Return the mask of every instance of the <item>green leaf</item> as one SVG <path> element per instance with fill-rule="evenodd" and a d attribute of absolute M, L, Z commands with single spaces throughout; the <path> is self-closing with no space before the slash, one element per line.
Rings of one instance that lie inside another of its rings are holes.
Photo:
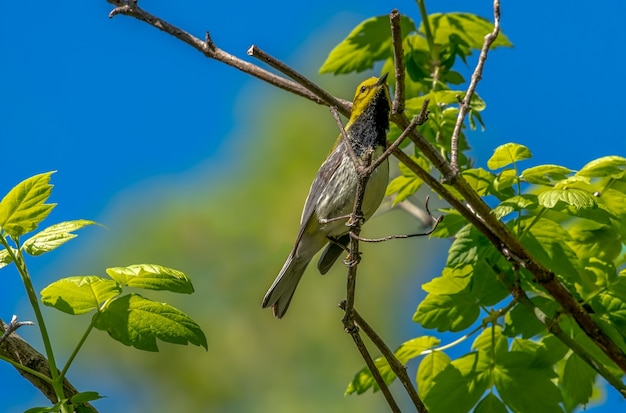
<path fill-rule="evenodd" d="M 450 364 L 451 360 L 443 351 L 433 351 L 424 357 L 418 367 L 416 378 L 416 381 L 419 394 L 423 395 L 428 393 L 434 384 L 434 378 L 446 368 Z"/>
<path fill-rule="evenodd" d="M 594 370 L 576 354 L 571 354 L 566 361 L 562 377 L 562 385 L 564 390 L 574 403 L 581 405 L 585 405 L 589 402 L 593 392 L 596 375 Z"/>
<path fill-rule="evenodd" d="M 434 35 L 435 43 L 442 44 L 448 44 L 452 42 L 462 42 L 473 49 L 481 49 L 483 44 L 485 35 L 493 31 L 494 24 L 483 18 L 473 14 L 456 12 L 458 13 L 434 13 L 429 15 L 428 19 Z M 491 47 L 512 46 L 512 44 L 504 34 L 501 33 Z M 418 31 L 424 33 L 423 23 Z"/>
<path fill-rule="evenodd" d="M 532 155 L 529 149 L 525 146 L 513 143 L 506 143 L 496 148 L 492 157 L 488 160 L 487 164 L 490 169 L 495 170 L 515 163 L 519 161 L 532 158 Z"/>
<path fill-rule="evenodd" d="M 499 395 L 507 406 L 513 411 L 522 412 L 563 413 L 559 404 L 562 400 L 560 391 L 552 380 L 554 373 L 550 368 L 537 368 L 532 364 L 534 359 L 533 354 L 522 352 L 510 352 L 498 357 L 496 366 L 493 370 L 492 378 Z M 528 395 L 541 395 L 541 397 L 533 397 Z"/>
<path fill-rule="evenodd" d="M 471 266 L 473 270 L 471 276 L 472 280 L 470 289 L 471 293 L 479 304 L 483 306 L 493 306 L 509 296 L 509 292 L 500 279 L 501 275 L 496 273 L 491 265 L 487 264 L 486 260 L 480 260 L 475 265 Z"/>
<path fill-rule="evenodd" d="M 61 406 L 62 404 L 66 402 L 66 400 L 62 400 L 52 405 L 54 406 L 46 407 L 36 407 L 25 410 L 24 413 L 41 413 L 60 412 Z"/>
<path fill-rule="evenodd" d="M 139 264 L 126 267 L 116 267 L 106 269 L 107 274 L 121 285 L 126 286 L 154 290 L 165 290 L 178 293 L 184 293 L 191 294 L 194 290 L 192 284 L 188 276 L 181 272 L 176 270 L 158 265 L 148 264 Z"/>
<path fill-rule="evenodd" d="M 337 74 L 355 72 L 360 72 L 373 68 L 376 61 L 384 60 L 392 57 L 392 47 L 390 26 L 388 14 L 367 19 L 355 27 L 350 34 L 333 49 L 320 69 L 320 73 L 332 73 Z M 401 30 L 404 37 L 416 29 L 412 19 L 402 15 L 400 23 Z"/>
<path fill-rule="evenodd" d="M 427 292 L 435 294 L 448 294 L 446 295 L 455 294 L 464 291 L 468 287 L 471 280 L 470 274 L 472 273 L 473 269 L 471 265 L 466 265 L 466 266 L 454 268 L 445 267 L 440 277 L 436 277 L 430 281 L 422 285 L 422 288 Z"/>
<path fill-rule="evenodd" d="M 494 208 L 491 212 L 493 214 L 499 219 L 503 218 L 510 213 L 515 211 L 519 211 L 523 209 L 533 209 L 538 206 L 537 196 L 533 194 L 525 194 L 512 197 L 501 202 L 498 206 Z"/>
<path fill-rule="evenodd" d="M 505 315 L 505 325 L 503 333 L 510 337 L 515 337 L 520 335 L 524 338 L 530 338 L 542 332 L 546 331 L 547 327 L 542 324 L 538 319 L 536 314 L 531 309 L 520 303 L 517 303 L 514 308 Z M 551 318 L 557 309 L 557 305 L 554 301 L 544 297 L 539 296 L 530 298 L 531 302 Z"/>
<path fill-rule="evenodd" d="M 428 392 L 423 395 L 423 400 L 429 411 L 448 412 L 469 412 L 489 387 L 488 377 L 485 373 L 490 369 L 490 356 L 482 352 L 472 352 L 453 361 L 434 377 L 432 386 Z"/>
<path fill-rule="evenodd" d="M 48 227 L 33 236 L 25 241 L 22 248 L 29 254 L 35 256 L 54 250 L 77 235 L 72 233 L 73 232 L 85 226 L 97 224 L 93 221 L 86 220 L 77 220 L 62 222 Z"/>
<path fill-rule="evenodd" d="M 158 351 L 157 338 L 165 342 L 185 345 L 189 343 L 207 348 L 206 337 L 196 322 L 179 310 L 165 303 L 158 303 L 145 298 L 137 294 L 130 294 L 112 300 L 106 308 L 96 318 L 94 326 L 99 329 L 108 332 L 111 337 L 125 345 L 148 351 Z"/>
<path fill-rule="evenodd" d="M 473 225 L 467 225 L 456 234 L 456 238 L 452 244 L 448 252 L 448 258 L 446 266 L 451 268 L 477 262 L 483 258 L 492 254 L 497 253 L 491 244 L 484 235 L 477 230 Z"/>
<path fill-rule="evenodd" d="M 100 399 L 104 397 L 104 396 L 99 395 L 99 393 L 94 391 L 84 391 L 86 392 L 82 392 L 78 393 L 71 397 L 71 400 L 72 404 L 81 404 Z"/>
<path fill-rule="evenodd" d="M 432 294 L 428 294 L 424 300 L 420 303 L 412 319 L 427 329 L 436 329 L 440 332 L 447 331 L 455 332 L 460 331 L 472 325 L 477 319 L 480 313 L 480 308 L 474 297 L 468 292 L 461 292 L 461 293 L 445 295 Z"/>
<path fill-rule="evenodd" d="M 573 207 L 577 210 L 584 209 L 595 208 L 597 205 L 593 195 L 590 193 L 580 189 L 573 188 L 571 189 L 550 189 L 539 194 L 538 199 L 539 204 L 547 208 L 551 209 L 557 206 L 558 202 L 562 202 Z"/>
<path fill-rule="evenodd" d="M 13 261 L 10 254 L 8 250 L 4 249 L 0 250 L 0 268 L 2 268 L 6 266 L 12 262 Z M 17 251 L 13 248 L 14 254 L 18 255 L 17 254 Z"/>
<path fill-rule="evenodd" d="M 542 264 L 551 269 L 556 273 L 562 276 L 566 276 L 570 280 L 576 280 L 579 278 L 578 267 L 578 258 L 575 252 L 568 246 L 567 242 L 571 240 L 570 234 L 557 223 L 549 219 L 541 218 L 531 227 L 530 231 L 525 233 L 522 239 L 523 243 L 529 250 Z"/>
<path fill-rule="evenodd" d="M 440 344 L 440 340 L 436 338 L 427 336 L 423 336 L 409 340 L 401 345 L 394 353 L 394 354 L 403 365 L 412 359 L 421 355 L 424 351 L 432 348 Z M 346 395 L 354 393 L 361 394 L 371 388 L 375 391 L 379 389 L 367 365 L 357 373 L 352 381 L 349 385 L 346 391 Z M 380 357 L 375 360 L 375 364 L 386 384 L 390 384 L 397 377 L 384 357 Z"/>
<path fill-rule="evenodd" d="M 468 169 L 462 172 L 463 176 L 472 189 L 474 189 L 480 196 L 484 196 L 490 193 L 490 189 L 495 178 L 493 174 L 487 171 L 482 168 L 475 168 L 471 169 Z"/>
<path fill-rule="evenodd" d="M 626 158 L 619 156 L 606 156 L 592 161 L 586 164 L 581 170 L 575 174 L 579 176 L 592 177 L 611 177 L 616 179 L 620 179 L 623 176 L 626 169 Z"/>
<path fill-rule="evenodd" d="M 480 401 L 472 413 L 507 413 L 508 411 L 506 407 L 500 399 L 491 392 Z"/>
<path fill-rule="evenodd" d="M 524 170 L 521 175 L 525 181 L 532 184 L 548 185 L 556 181 L 565 179 L 572 171 L 568 168 L 557 165 L 538 165 Z"/>
<path fill-rule="evenodd" d="M 54 282 L 46 287 L 41 291 L 42 303 L 66 313 L 75 315 L 85 313 L 99 308 L 102 303 L 120 294 L 122 290 L 117 283 L 113 281 L 95 276 L 71 276 L 73 277 L 64 278 Z"/>
<path fill-rule="evenodd" d="M 49 183 L 52 172 L 45 173 L 36 175 L 23 181 L 13 188 L 0 202 L 0 227 L 12 237 L 16 238 L 35 229 L 40 222 L 44 220 L 56 204 L 45 204 L 51 192 L 53 186 Z"/>

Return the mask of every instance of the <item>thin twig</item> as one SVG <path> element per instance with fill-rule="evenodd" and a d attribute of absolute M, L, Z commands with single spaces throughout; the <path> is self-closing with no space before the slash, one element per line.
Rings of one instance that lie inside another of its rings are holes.
<path fill-rule="evenodd" d="M 5 330 L 3 335 L 0 338 L 0 344 L 11 334 L 21 327 L 27 325 L 34 325 L 34 322 L 30 321 L 26 321 L 20 322 L 19 323 L 17 315 L 13 315 L 11 320 L 9 324 Z"/>
<path fill-rule="evenodd" d="M 352 313 L 354 320 L 358 327 L 362 329 L 365 333 L 376 346 L 387 361 L 392 370 L 405 388 L 418 412 L 425 413 L 428 411 L 419 396 L 407 373 L 406 368 L 398 359 L 384 341 L 356 310 L 357 309 L 353 309 Z"/>
<path fill-rule="evenodd" d="M 402 43 L 401 20 L 401 16 L 397 9 L 394 9 L 390 14 L 390 19 L 393 49 L 395 72 L 395 77 L 396 83 L 394 93 L 394 98 L 392 106 L 392 113 L 400 113 L 404 111 L 405 105 L 405 76 L 404 53 Z"/>
<path fill-rule="evenodd" d="M 420 236 L 426 236 L 432 234 L 436 229 L 444 217 L 443 215 L 436 218 L 433 217 L 428 207 L 429 203 L 429 196 L 426 197 L 425 206 L 426 213 L 433 224 L 431 228 L 426 232 L 422 233 L 408 234 L 395 235 L 378 238 L 365 238 L 354 235 L 350 235 L 356 237 L 359 241 L 366 242 L 376 243 L 396 239 L 403 239 L 415 237 Z"/>
<path fill-rule="evenodd" d="M 494 12 L 494 26 L 493 31 L 485 36 L 483 45 L 474 71 L 471 77 L 471 80 L 467 90 L 459 106 L 459 111 L 451 138 L 451 155 L 450 162 L 452 170 L 452 175 L 444 177 L 447 182 L 453 182 L 459 173 L 458 156 L 458 144 L 461 128 L 466 116 L 470 109 L 470 104 L 478 83 L 481 79 L 484 66 L 491 46 L 496 39 L 500 31 L 500 0 L 494 0 L 493 6 Z"/>
<path fill-rule="evenodd" d="M 247 51 L 248 55 L 256 58 L 268 64 L 272 67 L 291 78 L 299 84 L 303 86 L 308 90 L 312 92 L 323 100 L 329 107 L 346 108 L 347 102 L 337 98 L 292 68 L 268 54 L 253 44 Z"/>
<path fill-rule="evenodd" d="M 359 327 L 353 324 L 351 328 L 347 331 L 354 341 L 357 348 L 365 362 L 390 407 L 392 412 L 401 412 L 401 411 L 383 378 L 368 350 L 360 336 L 359 331 Z M 344 300 L 338 305 L 345 311 L 346 309 L 346 301 Z"/>
<path fill-rule="evenodd" d="M 240 59 L 234 56 L 217 47 L 207 32 L 205 41 L 204 41 L 169 23 L 147 12 L 139 7 L 135 1 L 128 5 L 126 1 L 118 0 L 107 0 L 111 3 L 117 6 L 109 15 L 111 18 L 117 15 L 124 15 L 133 17 L 161 30 L 179 39 L 201 52 L 207 57 L 214 59 L 260 79 L 284 90 L 306 98 L 318 104 L 327 104 L 321 97 L 316 95 L 311 91 L 299 84 L 288 79 L 278 76 L 255 65 Z M 339 105 L 341 113 L 349 113 L 351 105 L 343 103 Z"/>

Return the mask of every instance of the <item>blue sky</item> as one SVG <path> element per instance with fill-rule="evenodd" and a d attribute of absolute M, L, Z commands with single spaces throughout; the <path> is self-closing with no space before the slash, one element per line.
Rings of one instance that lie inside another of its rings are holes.
<path fill-rule="evenodd" d="M 148 182 L 188 173 L 201 164 L 223 162 L 218 156 L 225 141 L 237 128 L 243 101 L 264 98 L 240 95 L 258 82 L 232 68 L 204 58 L 200 53 L 147 25 L 122 15 L 109 20 L 110 5 L 101 0 L 68 4 L 55 2 L 5 3 L 0 21 L 0 138 L 3 150 L 0 191 L 4 193 L 19 181 L 40 172 L 56 170 L 54 200 L 63 206 L 54 212 L 56 220 L 104 217 L 121 195 Z M 600 155 L 626 155 L 623 127 L 624 85 L 623 77 L 626 3 L 616 0 L 595 4 L 578 0 L 566 3 L 530 1 L 502 1 L 502 28 L 516 47 L 497 51 L 490 56 L 478 91 L 488 105 L 483 117 L 488 130 L 471 138 L 478 166 L 485 163 L 495 146 L 512 140 L 529 146 L 535 156 L 533 163 L 557 163 L 576 169 Z M 143 2 L 142 7 L 200 37 L 207 28 L 218 46 L 249 61 L 245 51 L 253 43 L 308 75 L 314 75 L 324 59 L 324 52 L 303 50 L 312 38 L 324 38 L 328 49 L 347 35 L 356 24 L 367 17 L 388 13 L 392 7 L 417 17 L 416 3 L 406 0 L 393 2 L 321 0 L 295 10 L 292 2 L 281 0 L 270 3 L 245 1 L 235 3 L 188 0 L 176 2 Z M 429 12 L 467 11 L 492 19 L 490 1 L 428 1 Z M 15 280 L 8 280 L 0 301 L 0 318 L 11 318 L 23 290 Z M 309 52 L 319 57 L 318 67 L 299 67 Z M 0 377 L 17 377 L 9 367 L 0 364 Z M 44 268 L 56 258 L 43 256 L 35 265 Z M 16 275 L 8 272 L 2 282 Z"/>

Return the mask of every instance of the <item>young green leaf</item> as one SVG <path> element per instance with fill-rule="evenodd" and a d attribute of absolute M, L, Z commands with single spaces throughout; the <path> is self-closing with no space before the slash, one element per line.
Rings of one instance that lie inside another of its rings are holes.
<path fill-rule="evenodd" d="M 433 337 L 425 336 L 412 339 L 402 344 L 394 353 L 394 354 L 403 365 L 412 359 L 421 355 L 424 351 L 439 345 L 440 340 Z M 375 391 L 379 389 L 367 365 L 356 374 L 352 381 L 348 386 L 345 393 L 347 395 L 354 393 L 361 394 L 371 388 Z M 396 376 L 385 358 L 381 356 L 374 361 L 386 384 L 389 384 L 395 380 Z"/>
<path fill-rule="evenodd" d="M 472 189 L 474 189 L 480 196 L 484 196 L 489 194 L 490 189 L 495 178 L 495 176 L 482 168 L 474 168 L 472 169 L 468 169 L 462 172 L 463 176 Z"/>
<path fill-rule="evenodd" d="M 523 209 L 532 209 L 538 206 L 537 196 L 533 194 L 524 194 L 512 197 L 503 201 L 491 211 L 499 220 L 503 218 L 510 213 L 514 211 L 519 211 Z"/>
<path fill-rule="evenodd" d="M 430 234 L 430 237 L 446 238 L 454 236 L 467 224 L 467 220 L 454 209 L 440 209 L 440 212 L 445 213 L 445 217 L 438 225 L 434 232 Z"/>
<path fill-rule="evenodd" d="M 461 331 L 470 326 L 476 321 L 480 313 L 480 308 L 474 297 L 467 291 L 455 294 L 449 294 L 440 295 L 431 293 L 420 303 L 412 319 L 426 329 L 436 329 L 440 332 L 447 331 Z"/>
<path fill-rule="evenodd" d="M 121 293 L 121 289 L 117 283 L 113 281 L 95 276 L 71 276 L 73 277 L 64 278 L 54 282 L 46 287 L 41 292 L 41 299 L 44 304 L 55 308 L 63 312 L 74 315 L 81 314 L 97 309 L 107 300 L 113 298 Z"/>
<path fill-rule="evenodd" d="M 197 346 L 201 346 L 207 349 L 207 340 L 199 325 L 183 312 L 165 303 L 158 303 L 145 298 L 137 294 L 129 294 L 112 300 L 109 304 L 97 317 L 94 326 L 100 330 L 108 332 L 111 337 L 125 345 L 148 351 L 158 351 L 157 338 L 165 342 L 184 345 L 190 343 Z"/>
<path fill-rule="evenodd" d="M 373 68 L 375 62 L 392 57 L 391 35 L 388 14 L 367 19 L 356 26 L 348 36 L 333 49 L 320 69 L 320 73 L 332 73 L 336 74 L 358 72 Z M 416 29 L 412 19 L 402 15 L 400 24 L 403 37 Z"/>
<path fill-rule="evenodd" d="M 446 368 L 450 364 L 451 360 L 443 351 L 433 351 L 425 356 L 418 367 L 416 378 L 417 387 L 420 394 L 427 394 L 434 384 L 434 378 Z"/>
<path fill-rule="evenodd" d="M 576 354 L 571 354 L 566 361 L 562 377 L 562 390 L 571 398 L 574 403 L 581 405 L 585 405 L 589 402 L 593 392 L 596 375 L 594 370 Z"/>
<path fill-rule="evenodd" d="M 473 49 L 481 49 L 483 44 L 485 35 L 493 31 L 493 23 L 483 18 L 473 14 L 456 12 L 458 13 L 434 13 L 429 15 L 428 19 L 435 38 L 435 43 L 440 44 L 448 44 L 452 42 L 461 42 Z M 492 45 L 493 48 L 503 46 L 511 47 L 513 45 L 504 34 L 500 33 L 497 39 Z M 418 31 L 424 33 L 423 23 Z"/>
<path fill-rule="evenodd" d="M 48 172 L 36 175 L 23 181 L 13 188 L 9 192 L 0 202 L 0 227 L 8 234 L 12 237 L 18 237 L 35 229 L 40 222 L 44 220 L 56 204 L 45 204 L 51 192 L 53 186 L 49 183 L 50 177 L 53 172 Z"/>
<path fill-rule="evenodd" d="M 496 148 L 492 157 L 488 160 L 487 164 L 490 169 L 495 170 L 515 163 L 519 161 L 532 158 L 532 155 L 529 149 L 525 146 L 514 143 L 506 143 Z"/>
<path fill-rule="evenodd" d="M 11 255 L 10 255 L 8 250 L 4 249 L 3 249 L 1 250 L 0 251 L 0 268 L 2 268 L 6 266 L 12 262 L 13 261 Z M 14 253 L 17 254 L 17 250 L 14 250 Z"/>
<path fill-rule="evenodd" d="M 594 196 L 590 193 L 580 189 L 572 188 L 570 189 L 550 189 L 539 194 L 538 201 L 540 205 L 550 209 L 555 207 L 560 201 L 572 207 L 576 210 L 594 208 L 597 206 Z"/>
<path fill-rule="evenodd" d="M 492 373 L 492 380 L 501 398 L 510 409 L 517 412 L 563 413 L 559 404 L 562 400 L 560 391 L 553 381 L 555 374 L 551 368 L 533 366 L 534 354 L 517 351 L 506 353 L 497 358 L 495 367 Z M 534 394 L 542 397 L 527 397 Z"/>
<path fill-rule="evenodd" d="M 165 290 L 173 292 L 190 294 L 194 291 L 192 283 L 188 276 L 181 272 L 174 269 L 164 267 L 159 265 L 147 264 L 139 264 L 126 267 L 116 267 L 106 269 L 107 274 L 121 285 L 126 286 L 154 290 Z"/>
<path fill-rule="evenodd" d="M 489 387 L 489 381 L 486 373 L 491 369 L 490 356 L 483 352 L 472 352 L 453 361 L 449 364 L 438 374 L 433 379 L 433 385 L 423 396 L 423 400 L 429 411 L 452 412 L 469 412 Z"/>
<path fill-rule="evenodd" d="M 549 219 L 541 218 L 531 227 L 530 231 L 526 232 L 522 240 L 523 243 L 534 256 L 543 264 L 558 274 L 566 277 L 570 280 L 577 280 L 580 275 L 578 269 L 579 264 L 577 254 L 568 246 L 567 242 L 572 240 L 570 234 L 557 223 Z"/>
<path fill-rule="evenodd" d="M 560 180 L 566 179 L 568 175 L 572 172 L 569 168 L 557 165 L 538 165 L 524 170 L 521 175 L 525 181 L 532 184 L 547 185 Z"/>
<path fill-rule="evenodd" d="M 24 243 L 22 248 L 29 254 L 35 256 L 54 250 L 78 235 L 71 233 L 85 226 L 97 224 L 93 221 L 87 220 L 80 219 L 82 220 L 65 221 L 48 227 L 28 239 Z"/>
<path fill-rule="evenodd" d="M 596 159 L 588 163 L 580 170 L 575 174 L 579 176 L 592 177 L 611 177 L 615 179 L 619 179 L 624 176 L 624 172 L 626 171 L 626 158 L 619 156 L 608 156 Z"/>
<path fill-rule="evenodd" d="M 507 413 L 508 411 L 506 407 L 502 401 L 493 393 L 489 393 L 480 401 L 472 413 Z"/>
<path fill-rule="evenodd" d="M 86 392 L 82 392 L 78 393 L 71 397 L 70 401 L 74 404 L 81 404 L 100 399 L 104 397 L 104 396 L 99 395 L 99 393 L 94 391 L 84 391 Z"/>

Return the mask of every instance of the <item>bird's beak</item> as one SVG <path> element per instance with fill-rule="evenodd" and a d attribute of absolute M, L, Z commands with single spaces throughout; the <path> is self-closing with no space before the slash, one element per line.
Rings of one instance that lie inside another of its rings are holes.
<path fill-rule="evenodd" d="M 386 73 L 384 73 L 378 80 L 375 85 L 376 87 L 383 85 L 385 83 L 388 76 L 388 72 Z"/>

